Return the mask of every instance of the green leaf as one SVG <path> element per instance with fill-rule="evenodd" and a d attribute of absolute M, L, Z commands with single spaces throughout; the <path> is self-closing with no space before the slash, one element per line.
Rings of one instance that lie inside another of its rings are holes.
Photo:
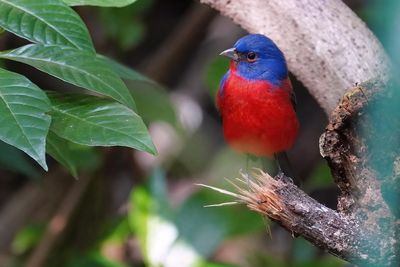
<path fill-rule="evenodd" d="M 62 0 L 67 4 L 72 6 L 87 5 L 97 6 L 110 7 L 121 7 L 129 5 L 137 1 L 138 0 Z"/>
<path fill-rule="evenodd" d="M 151 84 L 138 81 L 129 81 L 127 84 L 128 88 L 135 100 L 139 114 L 141 114 L 143 119 L 147 123 L 158 121 L 163 121 L 167 122 L 173 126 L 180 126 L 177 118 L 175 109 L 168 94 L 166 90 L 159 86 L 155 86 Z"/>
<path fill-rule="evenodd" d="M 132 110 L 116 102 L 110 100 L 98 98 L 94 96 L 62 95 L 61 94 L 49 94 L 52 104 L 52 109 L 51 113 L 53 120 L 51 126 L 51 130 L 61 137 L 75 143 L 91 146 L 124 146 L 133 148 L 155 154 L 156 150 L 151 140 L 145 125 L 140 117 Z"/>
<path fill-rule="evenodd" d="M 190 245 L 194 251 L 205 258 L 210 256 L 221 242 L 225 239 L 230 229 L 228 229 L 230 222 L 221 215 L 219 209 L 204 208 L 204 205 L 211 203 L 209 202 L 203 201 L 200 195 L 195 195 L 186 201 L 180 209 L 176 218 L 176 223 L 180 234 L 179 239 L 182 240 Z"/>
<path fill-rule="evenodd" d="M 216 263 L 201 261 L 202 262 L 198 262 L 195 266 L 192 267 L 238 267 L 235 265 L 219 263 Z"/>
<path fill-rule="evenodd" d="M 334 184 L 330 169 L 326 162 L 327 161 L 321 160 L 316 166 L 307 180 L 307 182 L 305 186 L 309 192 L 310 191 L 330 186 L 334 186 Z"/>
<path fill-rule="evenodd" d="M 12 243 L 11 247 L 14 254 L 20 255 L 27 252 L 29 250 L 33 248 L 40 240 L 45 230 L 45 224 L 39 223 L 33 223 L 28 225 L 18 232 L 15 237 Z"/>
<path fill-rule="evenodd" d="M 265 266 L 282 267 L 286 267 L 290 266 L 291 267 L 295 265 L 293 264 L 289 264 L 281 257 L 274 252 L 264 251 L 257 251 L 257 250 L 248 255 L 248 266 Z"/>
<path fill-rule="evenodd" d="M 124 8 L 105 8 L 97 9 L 98 13 L 98 18 L 102 29 L 108 40 L 112 42 L 115 47 L 116 45 L 117 51 L 121 52 L 130 50 L 140 44 L 144 39 L 147 28 L 146 29 L 145 17 L 154 0 L 142 0 Z"/>
<path fill-rule="evenodd" d="M 123 215 L 116 218 L 113 218 L 110 223 L 107 223 L 100 242 L 102 246 L 103 245 L 108 243 L 119 244 L 123 245 L 126 241 L 132 234 L 128 219 L 128 216 Z"/>
<path fill-rule="evenodd" d="M 97 53 L 97 57 L 105 61 L 106 64 L 116 72 L 119 76 L 120 77 L 127 80 L 138 81 L 148 82 L 154 85 L 156 85 L 156 83 L 145 76 L 127 66 L 124 65 L 112 59 L 102 55 L 98 54 Z"/>
<path fill-rule="evenodd" d="M 63 266 L 72 267 L 129 267 L 126 264 L 111 260 L 106 257 L 99 252 L 91 252 L 93 253 L 80 254 L 72 256 L 70 261 L 65 265 L 63 263 Z"/>
<path fill-rule="evenodd" d="M 327 255 L 320 258 L 314 259 L 309 260 L 305 262 L 298 262 L 294 261 L 292 265 L 294 267 L 344 267 L 349 266 L 345 261 L 338 258 L 332 255 Z M 270 266 L 274 266 L 272 265 L 267 265 Z M 283 266 L 287 266 L 286 264 Z"/>
<path fill-rule="evenodd" d="M 72 84 L 76 85 L 110 97 L 122 103 L 135 110 L 136 107 L 132 97 L 124 83 L 103 60 L 97 58 L 94 54 L 68 47 L 48 46 L 36 44 L 32 44 L 20 48 L 0 53 L 0 58 L 8 59 L 28 64 L 38 69 Z"/>
<path fill-rule="evenodd" d="M 85 25 L 78 15 L 73 10 L 60 0 L 0 0 L 0 26 L 9 31 L 21 37 L 36 43 L 66 46 L 72 47 L 93 52 L 95 51 L 88 31 Z"/>
<path fill-rule="evenodd" d="M 46 113 L 50 110 L 50 103 L 47 97 L 43 91 L 23 76 L 0 68 L 0 140 L 16 147 L 26 153 L 34 159 L 47 171 L 47 167 L 45 157 L 45 142 L 51 119 Z"/>
<path fill-rule="evenodd" d="M 145 261 L 148 262 L 149 260 L 147 245 L 147 235 L 149 231 L 148 222 L 151 215 L 151 211 L 152 201 L 151 197 L 149 193 L 145 188 L 141 187 L 136 187 L 134 191 L 131 192 L 130 199 L 130 203 L 128 215 L 129 224 L 132 230 L 135 234 L 138 240 L 142 255 Z"/>
<path fill-rule="evenodd" d="M 134 97 L 137 108 L 143 119 L 147 123 L 160 120 L 170 123 L 171 125 L 178 126 L 178 122 L 175 109 L 165 89 L 160 85 L 141 74 L 130 68 L 102 55 L 98 55 L 98 57 L 105 61 L 121 78 L 128 80 L 127 83 L 128 88 L 132 96 Z M 153 103 L 150 106 L 149 103 Z"/>
<path fill-rule="evenodd" d="M 2 168 L 20 173 L 25 175 L 29 177 L 39 177 L 39 173 L 29 160 L 26 157 L 24 153 L 13 146 L 7 144 L 1 141 L 0 142 L 0 168 Z"/>
<path fill-rule="evenodd" d="M 74 159 L 74 154 L 71 150 L 68 141 L 58 136 L 50 130 L 48 135 L 47 140 L 46 152 L 61 164 L 76 178 L 78 177 L 77 168 L 76 163 Z"/>
<path fill-rule="evenodd" d="M 165 266 L 164 261 L 172 244 L 178 235 L 178 231 L 172 221 L 172 213 L 169 206 L 166 189 L 166 183 L 164 175 L 161 171 L 157 170 L 152 173 L 148 180 L 148 185 L 146 188 L 138 187 L 132 192 L 130 200 L 131 205 L 128 215 L 129 223 L 138 238 L 142 252 L 145 260 L 149 266 Z"/>
<path fill-rule="evenodd" d="M 184 266 L 225 266 L 223 265 L 209 265 L 205 264 L 204 258 L 210 255 L 225 235 L 226 231 L 225 227 L 227 224 L 223 217 L 218 215 L 219 211 L 203 208 L 204 203 L 191 200 L 185 204 L 178 214 L 176 219 L 170 208 L 167 196 L 167 189 L 164 175 L 161 171 L 156 171 L 148 178 L 149 184 L 146 188 L 141 187 L 137 188 L 132 192 L 130 209 L 128 215 L 130 225 L 138 238 L 143 255 L 148 266 L 163 266 L 167 267 Z"/>
<path fill-rule="evenodd" d="M 73 143 L 67 140 L 60 137 L 50 130 L 47 139 L 46 152 L 63 166 L 76 178 L 78 178 L 78 170 L 83 169 L 87 169 L 91 170 L 95 168 L 98 164 L 98 157 L 96 152 L 93 147 L 86 146 Z"/>
<path fill-rule="evenodd" d="M 315 247 L 302 237 L 300 237 L 293 240 L 293 247 L 292 256 L 293 260 L 297 263 L 301 263 L 308 262 L 312 259 L 314 258 L 317 253 L 317 248 Z"/>
<path fill-rule="evenodd" d="M 206 82 L 209 88 L 210 95 L 211 95 L 214 99 L 216 95 L 219 87 L 220 81 L 225 73 L 226 73 L 229 67 L 229 60 L 225 57 L 217 57 L 211 62 L 210 62 L 206 71 Z"/>
<path fill-rule="evenodd" d="M 216 220 L 219 218 L 224 223 L 223 228 L 226 233 L 226 236 L 235 237 L 242 235 L 265 232 L 268 226 L 268 221 L 264 220 L 259 214 L 249 210 L 245 205 L 237 205 L 224 208 L 216 209 L 206 209 L 209 217 L 211 217 Z M 231 201 L 233 199 L 206 189 L 203 189 L 195 194 L 184 204 L 182 213 L 184 217 L 186 212 L 185 209 L 190 209 L 191 206 L 205 206 L 203 205 L 222 203 Z M 237 214 L 241 214 L 241 220 L 236 220 Z M 222 188 L 227 187 L 227 181 L 220 187 Z M 235 188 L 227 188 L 228 191 L 235 190 Z M 204 227 L 205 227 L 210 223 L 208 219 Z"/>

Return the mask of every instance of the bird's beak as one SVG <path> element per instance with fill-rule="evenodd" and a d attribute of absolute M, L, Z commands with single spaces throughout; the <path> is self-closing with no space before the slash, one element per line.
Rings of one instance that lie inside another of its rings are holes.
<path fill-rule="evenodd" d="M 228 57 L 235 61 L 238 61 L 239 59 L 239 55 L 237 53 L 235 48 L 229 48 L 231 49 L 224 50 L 224 51 L 220 53 L 220 55 Z"/>

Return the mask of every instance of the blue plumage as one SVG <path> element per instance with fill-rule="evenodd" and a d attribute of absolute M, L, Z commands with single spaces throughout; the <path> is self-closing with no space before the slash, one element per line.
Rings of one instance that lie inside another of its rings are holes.
<path fill-rule="evenodd" d="M 287 79 L 288 71 L 285 59 L 283 54 L 273 41 L 265 36 L 260 34 L 250 34 L 238 40 L 234 46 L 236 52 L 244 57 L 250 52 L 254 52 L 256 56 L 255 60 L 253 62 L 249 62 L 246 60 L 240 60 L 237 65 L 237 72 L 240 76 L 249 80 L 265 80 L 277 86 L 279 86 L 282 80 Z"/>

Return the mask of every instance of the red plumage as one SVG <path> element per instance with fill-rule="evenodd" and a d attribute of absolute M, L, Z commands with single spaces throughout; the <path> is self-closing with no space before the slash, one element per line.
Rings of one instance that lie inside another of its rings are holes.
<path fill-rule="evenodd" d="M 292 101 L 292 87 L 289 78 L 282 81 L 279 87 L 263 80 L 248 80 L 239 76 L 236 71 L 236 65 L 232 61 L 230 72 L 223 84 L 222 90 L 217 99 L 217 105 L 220 111 L 222 117 L 224 136 L 226 140 L 234 149 L 259 156 L 270 156 L 276 153 L 284 151 L 292 146 L 297 136 L 299 128 L 299 124 Z"/>

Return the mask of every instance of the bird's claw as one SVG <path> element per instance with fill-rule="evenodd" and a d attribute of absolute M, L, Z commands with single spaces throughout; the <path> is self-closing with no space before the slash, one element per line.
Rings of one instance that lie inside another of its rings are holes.
<path fill-rule="evenodd" d="M 279 170 L 279 171 L 275 177 L 276 180 L 279 180 L 284 182 L 286 183 L 290 182 L 288 183 L 293 183 L 293 181 L 291 177 L 286 176 L 282 170 Z"/>

